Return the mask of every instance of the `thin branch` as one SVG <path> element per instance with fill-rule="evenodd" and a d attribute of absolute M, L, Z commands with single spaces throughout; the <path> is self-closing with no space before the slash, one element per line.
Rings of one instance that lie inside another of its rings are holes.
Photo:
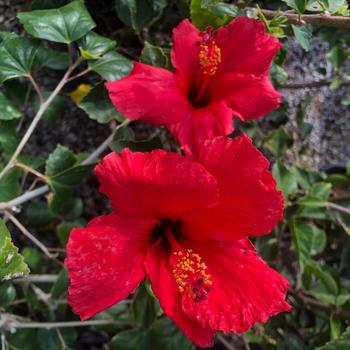
<path fill-rule="evenodd" d="M 28 77 L 29 80 L 33 86 L 35 91 L 36 91 L 37 94 L 41 104 L 43 104 L 45 101 L 45 99 L 41 92 L 40 88 L 39 87 L 36 82 L 32 76 L 32 75 L 29 74 Z"/>
<path fill-rule="evenodd" d="M 248 342 L 245 338 L 243 334 L 242 338 L 242 342 L 243 341 L 245 349 L 247 350 L 251 350 L 251 348 Z"/>
<path fill-rule="evenodd" d="M 95 161 L 108 147 L 111 142 L 112 142 L 116 132 L 120 129 L 126 126 L 130 123 L 130 120 L 125 119 L 121 124 L 120 124 L 116 126 L 109 137 L 93 152 L 80 164 L 85 165 L 86 165 L 91 163 Z"/>
<path fill-rule="evenodd" d="M 20 205 L 32 199 L 42 195 L 49 191 L 50 187 L 46 185 L 38 188 L 32 191 L 29 191 L 14 199 L 8 202 L 0 202 L 0 212 Z M 112 140 L 116 132 L 121 128 L 129 124 L 130 122 L 129 120 L 125 120 L 114 129 L 109 137 L 94 151 L 80 164 L 85 165 L 95 161 L 108 147 Z"/>
<path fill-rule="evenodd" d="M 327 304 L 308 296 L 301 291 L 297 290 L 289 289 L 288 293 L 295 298 L 296 301 L 303 304 L 307 308 L 315 308 L 329 312 L 334 315 L 341 319 L 345 320 L 350 321 L 350 312 L 344 311 L 341 309 L 333 305 Z"/>
<path fill-rule="evenodd" d="M 19 196 L 8 202 L 6 202 L 0 203 L 0 210 L 10 209 L 14 207 L 18 206 L 32 199 L 42 195 L 49 191 L 49 186 L 45 185 L 31 191 L 27 191 L 27 192 Z"/>
<path fill-rule="evenodd" d="M 327 204 L 328 208 L 333 209 L 339 211 L 348 215 L 350 215 L 350 209 L 346 207 L 336 204 L 337 203 L 328 202 Z"/>
<path fill-rule="evenodd" d="M 2 350 L 6 350 L 7 348 L 5 333 L 3 332 L 1 332 L 1 348 Z"/>
<path fill-rule="evenodd" d="M 31 329 L 35 328 L 48 329 L 52 329 L 72 327 L 79 327 L 96 326 L 111 325 L 126 326 L 130 324 L 124 321 L 110 320 L 100 320 L 78 321 L 56 322 L 33 322 L 17 318 L 10 314 L 2 314 L 0 317 L 0 328 L 12 330 L 17 329 Z"/>
<path fill-rule="evenodd" d="M 44 113 L 48 107 L 61 90 L 66 83 L 72 71 L 80 64 L 80 60 L 76 60 L 78 61 L 70 67 L 66 72 L 63 77 L 49 97 L 44 103 L 42 103 L 32 122 L 23 137 L 17 148 L 13 154 L 10 160 L 0 173 L 0 179 L 13 167 L 19 155 L 22 151 L 27 142 L 31 136 L 42 117 Z"/>
<path fill-rule="evenodd" d="M 22 163 L 17 161 L 14 165 L 19 168 L 20 168 L 26 172 L 28 172 L 36 176 L 40 179 L 46 183 L 47 183 L 48 179 L 48 177 L 42 174 L 34 169 L 33 169 L 26 165 Z"/>
<path fill-rule="evenodd" d="M 350 17 L 346 16 L 335 16 L 328 14 L 304 14 L 300 15 L 298 14 L 285 11 L 280 11 L 279 14 L 287 18 L 288 22 L 292 24 L 301 25 L 309 24 L 319 26 L 325 26 L 341 28 L 350 28 Z M 277 12 L 275 11 L 265 9 L 261 9 L 261 11 L 267 19 L 271 19 L 275 16 Z M 257 8 L 248 8 L 253 11 L 257 11 Z"/>
<path fill-rule="evenodd" d="M 320 87 L 329 86 L 332 82 L 332 80 L 330 79 L 326 79 L 324 80 L 309 82 L 292 83 L 281 86 L 281 89 L 295 89 L 312 88 L 316 88 Z M 346 80 L 348 81 L 344 81 L 339 85 L 342 86 L 346 86 L 350 85 L 350 80 Z"/>
<path fill-rule="evenodd" d="M 15 226 L 28 238 L 49 258 L 58 262 L 58 261 L 55 254 L 51 254 L 43 243 L 42 243 L 35 237 L 20 223 L 16 217 L 12 215 L 9 211 L 5 211 L 6 215 Z M 63 265 L 60 261 L 59 264 Z"/>
<path fill-rule="evenodd" d="M 69 82 L 70 82 L 90 72 L 91 70 L 91 68 L 86 68 L 86 69 L 79 73 L 71 77 L 66 81 Z"/>
<path fill-rule="evenodd" d="M 40 275 L 32 274 L 25 277 L 15 279 L 11 282 L 16 283 L 54 283 L 57 281 L 58 277 L 58 275 L 52 274 L 44 274 Z"/>

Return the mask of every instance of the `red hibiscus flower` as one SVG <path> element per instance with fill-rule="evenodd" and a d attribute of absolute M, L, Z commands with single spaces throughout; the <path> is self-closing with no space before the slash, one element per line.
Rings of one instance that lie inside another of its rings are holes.
<path fill-rule="evenodd" d="M 257 254 L 246 235 L 266 235 L 283 216 L 283 199 L 271 174 L 268 170 L 268 162 L 258 150 L 253 147 L 249 138 L 244 135 L 233 140 L 221 137 L 205 142 L 201 148 L 196 161 L 178 154 L 157 150 L 147 153 L 134 153 L 127 149 L 118 154 L 112 153 L 106 156 L 95 169 L 101 184 L 100 191 L 110 197 L 114 212 L 108 215 L 95 218 L 86 228 L 73 229 L 68 242 L 66 263 L 69 273 L 70 283 L 68 299 L 74 310 L 82 319 L 86 319 L 127 297 L 147 275 L 164 311 L 193 342 L 203 347 L 211 346 L 216 331 L 243 333 L 257 322 L 264 322 L 271 316 L 291 308 L 284 299 L 289 285 L 286 279 L 268 266 Z"/>
<path fill-rule="evenodd" d="M 112 101 L 118 110 L 131 120 L 141 120 L 156 125 L 166 125 L 185 151 L 195 150 L 202 141 L 218 136 L 230 134 L 233 130 L 232 115 L 242 120 L 259 118 L 278 107 L 281 95 L 273 88 L 269 78 L 270 63 L 280 46 L 278 39 L 264 32 L 264 26 L 261 21 L 239 16 L 226 26 L 214 31 L 208 28 L 206 32 L 201 32 L 187 20 L 182 21 L 173 33 L 172 63 L 175 68 L 174 72 L 140 63 L 134 63 L 134 69 L 128 77 L 118 81 L 106 83 Z"/>

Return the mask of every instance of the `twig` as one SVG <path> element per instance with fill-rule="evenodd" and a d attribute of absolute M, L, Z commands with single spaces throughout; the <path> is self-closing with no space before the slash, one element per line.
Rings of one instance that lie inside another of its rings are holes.
<path fill-rule="evenodd" d="M 78 321 L 56 322 L 33 322 L 25 320 L 18 321 L 18 318 L 10 314 L 2 314 L 0 317 L 0 328 L 13 330 L 14 329 L 31 329 L 35 328 L 48 329 L 52 329 L 72 327 L 79 327 L 96 326 L 111 325 L 126 326 L 130 324 L 122 321 L 110 320 L 100 320 Z"/>
<path fill-rule="evenodd" d="M 332 80 L 331 79 L 327 79 L 325 80 L 324 80 L 309 82 L 292 83 L 279 87 L 282 89 L 297 89 L 310 88 L 314 88 L 328 86 L 332 83 Z M 350 85 L 350 80 L 346 80 L 348 81 L 343 81 L 340 86 L 346 86 Z"/>
<path fill-rule="evenodd" d="M 328 202 L 327 204 L 328 208 L 333 209 L 339 211 L 348 215 L 350 215 L 350 209 L 346 207 L 336 204 L 337 203 Z"/>
<path fill-rule="evenodd" d="M 7 349 L 7 345 L 5 333 L 3 332 L 1 332 L 1 348 L 2 350 L 6 350 Z"/>
<path fill-rule="evenodd" d="M 86 68 L 86 69 L 79 73 L 71 77 L 66 81 L 69 82 L 70 82 L 86 74 L 91 71 L 91 68 Z"/>
<path fill-rule="evenodd" d="M 52 274 L 46 274 L 38 275 L 32 274 L 25 277 L 15 279 L 11 282 L 16 283 L 54 283 L 57 281 L 58 277 L 58 275 Z"/>
<path fill-rule="evenodd" d="M 53 100 L 58 94 L 66 83 L 72 71 L 80 64 L 80 60 L 77 60 L 76 63 L 71 66 L 66 72 L 61 80 L 58 84 L 55 89 L 44 103 L 42 103 L 38 111 L 29 127 L 23 137 L 17 148 L 13 154 L 10 160 L 0 173 L 0 179 L 12 168 L 21 152 L 34 131 L 44 113 Z"/>
<path fill-rule="evenodd" d="M 31 191 L 29 191 L 19 196 L 8 202 L 6 202 L 0 203 L 0 210 L 10 209 L 17 206 L 22 204 L 45 193 L 49 191 L 49 186 L 45 185 Z"/>
<path fill-rule="evenodd" d="M 27 172 L 31 173 L 36 176 L 40 179 L 46 183 L 47 183 L 48 179 L 48 177 L 42 174 L 34 169 L 33 169 L 26 165 L 22 163 L 17 161 L 14 165 L 19 168 L 23 169 L 26 173 Z"/>
<path fill-rule="evenodd" d="M 95 161 L 108 147 L 111 142 L 112 142 L 116 132 L 123 127 L 127 126 L 130 122 L 130 120 L 126 119 L 120 124 L 116 126 L 109 137 L 93 152 L 80 164 L 85 165 L 86 165 L 91 163 Z"/>
<path fill-rule="evenodd" d="M 36 91 L 37 94 L 41 104 L 43 104 L 45 102 L 45 98 L 43 96 L 39 87 L 34 79 L 30 73 L 28 76 L 28 78 L 29 80 L 33 86 L 35 91 Z"/>
<path fill-rule="evenodd" d="M 327 14 L 304 14 L 300 15 L 298 14 L 285 11 L 280 11 L 279 14 L 287 18 L 288 22 L 292 24 L 302 25 L 309 24 L 319 26 L 325 26 L 341 28 L 350 28 L 350 17 L 346 16 L 335 16 Z M 265 9 L 261 9 L 261 11 L 267 19 L 271 19 L 275 16 L 277 12 L 275 11 Z M 257 8 L 248 8 L 252 11 L 257 11 Z"/>
<path fill-rule="evenodd" d="M 220 334 L 218 334 L 217 337 L 218 340 L 224 345 L 226 349 L 231 350 L 236 350 L 236 348 L 231 344 Z"/>
<path fill-rule="evenodd" d="M 331 313 L 341 319 L 349 321 L 350 319 L 350 312 L 344 311 L 340 309 L 333 305 L 327 304 L 306 295 L 301 291 L 297 290 L 289 289 L 288 293 L 295 298 L 296 301 L 303 304 L 307 308 L 315 308 L 330 312 Z"/>
<path fill-rule="evenodd" d="M 47 257 L 56 261 L 57 263 L 56 255 L 50 253 L 44 244 L 43 244 L 35 237 L 17 220 L 15 216 L 13 216 L 8 210 L 5 211 L 6 215 L 15 226 L 28 238 L 44 253 Z M 63 265 L 60 261 L 59 264 Z"/>
<path fill-rule="evenodd" d="M 245 338 L 243 334 L 242 338 L 242 342 L 243 341 L 245 349 L 247 350 L 251 350 L 251 348 L 248 342 Z"/>
<path fill-rule="evenodd" d="M 42 195 L 49 191 L 49 186 L 45 185 L 38 188 L 32 191 L 29 191 L 17 197 L 10 201 L 6 202 L 0 202 L 0 212 L 20 205 L 32 199 Z M 114 129 L 109 137 L 94 151 L 80 164 L 86 165 L 94 161 L 106 150 L 113 139 L 116 132 L 121 128 L 129 124 L 130 122 L 129 120 L 125 120 Z"/>

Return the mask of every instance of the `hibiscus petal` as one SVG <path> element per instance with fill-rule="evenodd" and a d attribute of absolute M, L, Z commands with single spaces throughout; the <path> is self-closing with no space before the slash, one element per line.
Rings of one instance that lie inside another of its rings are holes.
<path fill-rule="evenodd" d="M 188 295 L 184 293 L 182 300 L 183 310 L 188 316 L 199 320 L 203 326 L 208 326 L 214 330 L 226 332 L 244 333 L 256 323 L 265 322 L 272 316 L 284 311 L 290 311 L 291 307 L 285 300 L 287 290 L 290 283 L 281 275 L 267 265 L 256 253 L 253 247 L 248 240 L 242 240 L 229 244 L 212 240 L 201 242 L 187 240 L 181 244 L 188 249 L 191 249 L 200 256 L 207 266 L 212 282 L 211 289 L 204 300 L 197 302 Z"/>
<path fill-rule="evenodd" d="M 222 61 L 219 65 L 217 75 L 224 73 L 245 73 L 257 75 L 268 74 L 270 65 L 274 56 L 281 46 L 277 38 L 265 32 L 265 28 L 263 22 L 245 17 L 237 17 L 226 26 L 222 27 L 217 30 L 215 39 L 217 44 L 221 50 Z"/>
<path fill-rule="evenodd" d="M 145 275 L 143 264 L 153 228 L 158 222 L 154 219 L 136 219 L 124 218 L 114 214 L 105 215 L 92 220 L 86 228 L 77 228 L 72 230 L 67 247 L 67 256 L 65 263 L 68 269 L 70 284 L 68 292 L 68 300 L 74 311 L 84 320 L 105 309 L 125 298 L 134 290 Z"/>
<path fill-rule="evenodd" d="M 170 153 L 160 150 L 156 150 L 148 153 L 132 152 L 127 148 L 119 154 L 111 153 L 105 157 L 94 170 L 101 183 L 100 191 L 110 198 L 115 209 L 129 216 L 177 219 L 185 214 L 214 205 L 218 196 L 215 178 L 205 170 L 203 166 L 188 159 L 176 153 Z"/>
<path fill-rule="evenodd" d="M 197 73 L 199 60 L 198 56 L 199 52 L 200 31 L 193 25 L 192 25 L 188 19 L 184 19 L 173 31 L 173 46 L 171 54 L 171 58 L 173 66 L 177 69 L 177 74 L 179 75 L 185 86 L 189 86 Z"/>
<path fill-rule="evenodd" d="M 227 107 L 225 103 L 221 101 L 215 101 L 206 107 L 199 109 L 193 109 L 191 115 L 174 124 L 167 126 L 179 144 L 186 153 L 196 153 L 200 144 L 206 140 L 211 139 L 217 136 L 226 135 L 230 134 L 233 130 L 232 111 L 231 109 Z"/>
<path fill-rule="evenodd" d="M 134 120 L 142 120 L 151 124 L 158 125 L 175 122 L 187 116 L 191 107 L 184 92 L 179 86 L 177 77 L 171 72 L 165 69 L 140 63 L 134 63 L 134 68 L 130 75 L 118 81 L 104 83 L 108 90 L 110 98 L 116 108 L 129 119 Z"/>
<path fill-rule="evenodd" d="M 224 100 L 228 106 L 233 110 L 233 114 L 241 119 L 254 119 L 262 116 L 272 111 L 278 107 L 280 103 L 280 93 L 274 89 L 274 88 L 268 76 L 257 76 L 249 74 L 227 74 L 221 76 L 216 85 L 211 84 L 207 93 L 211 100 Z"/>
<path fill-rule="evenodd" d="M 188 317 L 182 310 L 181 301 L 181 294 L 180 294 L 172 272 L 172 267 L 169 262 L 169 253 L 163 245 L 158 242 L 149 249 L 145 262 L 145 268 L 151 283 L 153 291 L 158 298 L 161 306 L 164 311 L 179 327 L 188 338 L 201 347 L 209 347 L 213 345 L 214 337 L 214 332 L 209 326 L 202 326 L 200 322 L 197 319 Z"/>
<path fill-rule="evenodd" d="M 182 217 L 183 231 L 186 235 L 198 239 L 204 239 L 209 237 L 221 240 L 231 241 L 251 235 L 260 235 L 269 233 L 283 216 L 283 198 L 281 192 L 276 190 L 276 183 L 272 175 L 268 170 L 269 162 L 252 144 L 251 140 L 244 134 L 238 138 L 232 139 L 221 137 L 205 142 L 200 150 L 198 160 L 217 179 L 220 195 L 217 205 L 203 211 Z"/>

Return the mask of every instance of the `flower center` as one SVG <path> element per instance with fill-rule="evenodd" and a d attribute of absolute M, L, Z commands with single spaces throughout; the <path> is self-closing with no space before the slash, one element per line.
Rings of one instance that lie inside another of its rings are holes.
<path fill-rule="evenodd" d="M 204 75 L 211 76 L 215 75 L 216 72 L 221 61 L 221 50 L 216 44 L 214 38 L 214 34 L 212 29 L 209 25 L 204 32 L 200 33 L 201 39 L 199 43 L 200 50 L 199 51 L 199 63 L 201 70 Z"/>
<path fill-rule="evenodd" d="M 172 272 L 180 293 L 185 293 L 196 302 L 199 302 L 205 299 L 207 295 L 211 290 L 212 283 L 210 274 L 208 273 L 206 264 L 202 260 L 199 254 L 195 253 L 190 249 L 183 249 L 176 240 L 170 225 L 166 224 L 165 227 L 165 235 L 172 251 L 170 259 L 170 262 L 173 268 Z"/>
<path fill-rule="evenodd" d="M 201 257 L 190 249 L 184 249 L 186 250 L 175 251 L 173 252 L 170 260 L 173 267 L 172 271 L 180 293 L 186 292 L 195 302 L 199 302 L 205 299 L 208 293 L 210 292 L 212 283 L 210 274 L 208 273 L 206 264 L 202 261 Z"/>

